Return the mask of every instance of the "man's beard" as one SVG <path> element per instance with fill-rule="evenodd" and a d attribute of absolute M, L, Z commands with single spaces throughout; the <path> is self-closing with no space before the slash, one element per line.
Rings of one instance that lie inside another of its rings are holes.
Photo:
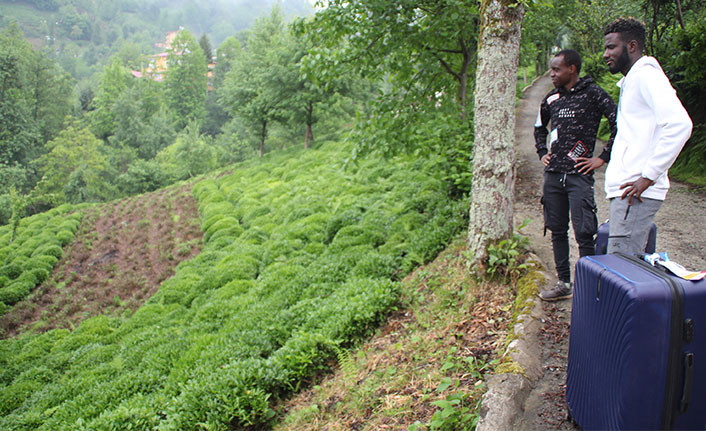
<path fill-rule="evenodd" d="M 627 46 L 624 46 L 624 50 L 616 61 L 613 65 L 609 67 L 609 71 L 614 74 L 622 71 L 627 68 L 630 63 L 630 58 L 628 52 Z"/>

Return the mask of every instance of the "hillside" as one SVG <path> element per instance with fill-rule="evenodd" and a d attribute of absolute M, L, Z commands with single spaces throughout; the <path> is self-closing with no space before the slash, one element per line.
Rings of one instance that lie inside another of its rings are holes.
<path fill-rule="evenodd" d="M 44 331 L 56 328 L 72 328 L 86 318 L 106 313 L 119 315 L 124 311 L 133 312 L 158 289 L 160 283 L 172 275 L 177 264 L 196 255 L 200 250 L 202 236 L 196 203 L 191 194 L 191 185 L 184 185 L 84 209 L 81 227 L 64 256 L 58 263 L 50 279 L 33 292 L 27 299 L 20 302 L 0 318 L 0 334 L 11 337 L 24 330 Z"/>
<path fill-rule="evenodd" d="M 313 9 L 307 0 L 262 0 L 258 1 L 248 0 L 143 0 L 139 1 L 129 0 L 102 1 L 84 0 L 0 0 L 0 29 L 14 20 L 18 22 L 25 35 L 36 48 L 44 48 L 53 53 L 63 68 L 78 80 L 100 70 L 110 56 L 122 49 L 130 50 L 139 49 L 138 54 L 156 54 L 159 50 L 154 43 L 163 42 L 166 33 L 184 28 L 197 35 L 207 34 L 214 48 L 227 38 L 251 26 L 256 18 L 268 13 L 275 4 L 279 4 L 286 17 L 305 16 L 312 13 Z"/>
<path fill-rule="evenodd" d="M 33 290 L 22 309 L 49 309 L 30 332 L 0 341 L 0 429 L 152 429 L 196 429 L 201 422 L 216 430 L 270 422 L 277 400 L 298 389 L 318 373 L 327 370 L 345 348 L 373 331 L 400 301 L 400 279 L 417 266 L 433 258 L 464 225 L 464 203 L 449 201 L 433 160 L 422 161 L 403 158 L 386 161 L 370 159 L 345 170 L 340 163 L 351 149 L 333 142 L 315 150 L 292 149 L 247 162 L 231 170 L 159 192 L 109 204 L 64 208 L 65 216 L 82 215 L 50 278 Z M 18 244 L 9 242 L 9 227 L 2 227 L 0 249 L 6 263 L 23 270 L 7 279 L 0 292 L 25 276 Z M 44 224 L 28 220 L 18 226 L 17 238 L 26 238 L 29 225 L 38 230 Z M 185 258 L 153 293 L 155 284 L 172 272 L 170 254 Z M 198 218 L 186 193 L 192 185 Z M 20 246 L 31 256 L 29 239 Z M 195 228 L 197 219 L 203 239 Z M 66 291 L 74 300 L 66 302 Z"/>

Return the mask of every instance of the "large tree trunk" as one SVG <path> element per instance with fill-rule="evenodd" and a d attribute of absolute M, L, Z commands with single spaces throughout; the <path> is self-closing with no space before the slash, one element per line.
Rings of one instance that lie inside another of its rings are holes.
<path fill-rule="evenodd" d="M 476 79 L 474 114 L 475 138 L 473 154 L 473 179 L 468 240 L 471 259 L 475 264 L 487 259 L 487 247 L 490 243 L 509 237 L 512 232 L 513 200 L 515 173 L 514 139 L 515 117 L 514 111 L 521 30 L 521 25 L 525 10 L 523 5 L 512 0 L 481 0 L 481 21 Z"/>

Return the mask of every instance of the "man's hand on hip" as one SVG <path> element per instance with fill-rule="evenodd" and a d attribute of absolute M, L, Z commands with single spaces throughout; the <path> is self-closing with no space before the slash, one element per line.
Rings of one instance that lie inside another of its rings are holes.
<path fill-rule="evenodd" d="M 577 162 L 574 167 L 579 169 L 579 172 L 583 174 L 587 174 L 599 168 L 605 164 L 605 161 L 599 157 L 593 157 L 589 158 L 585 157 L 581 157 L 576 159 Z"/>
<path fill-rule="evenodd" d="M 551 157 L 551 152 L 550 152 L 546 154 L 541 158 L 541 161 L 545 167 L 549 165 Z"/>
<path fill-rule="evenodd" d="M 621 197 L 623 199 L 628 198 L 628 205 L 632 205 L 633 198 L 637 199 L 642 202 L 641 194 L 655 182 L 645 177 L 641 177 L 635 181 L 626 183 L 620 186 L 620 189 L 625 189 Z"/>

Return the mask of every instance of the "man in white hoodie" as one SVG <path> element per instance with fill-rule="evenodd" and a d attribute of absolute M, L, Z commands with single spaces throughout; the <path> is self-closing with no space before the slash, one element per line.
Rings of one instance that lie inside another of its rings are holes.
<path fill-rule="evenodd" d="M 603 57 L 612 73 L 621 73 L 625 76 L 618 82 L 620 90 L 617 119 L 617 133 L 612 147 L 610 160 L 605 175 L 605 190 L 610 203 L 610 232 L 608 244 L 608 253 L 622 252 L 636 254 L 644 251 L 650 227 L 658 210 L 665 198 L 670 185 L 667 173 L 691 134 L 692 122 L 677 96 L 675 91 L 655 58 L 643 55 L 645 36 L 645 26 L 637 20 L 621 18 L 608 25 L 604 32 L 605 51 Z"/>

